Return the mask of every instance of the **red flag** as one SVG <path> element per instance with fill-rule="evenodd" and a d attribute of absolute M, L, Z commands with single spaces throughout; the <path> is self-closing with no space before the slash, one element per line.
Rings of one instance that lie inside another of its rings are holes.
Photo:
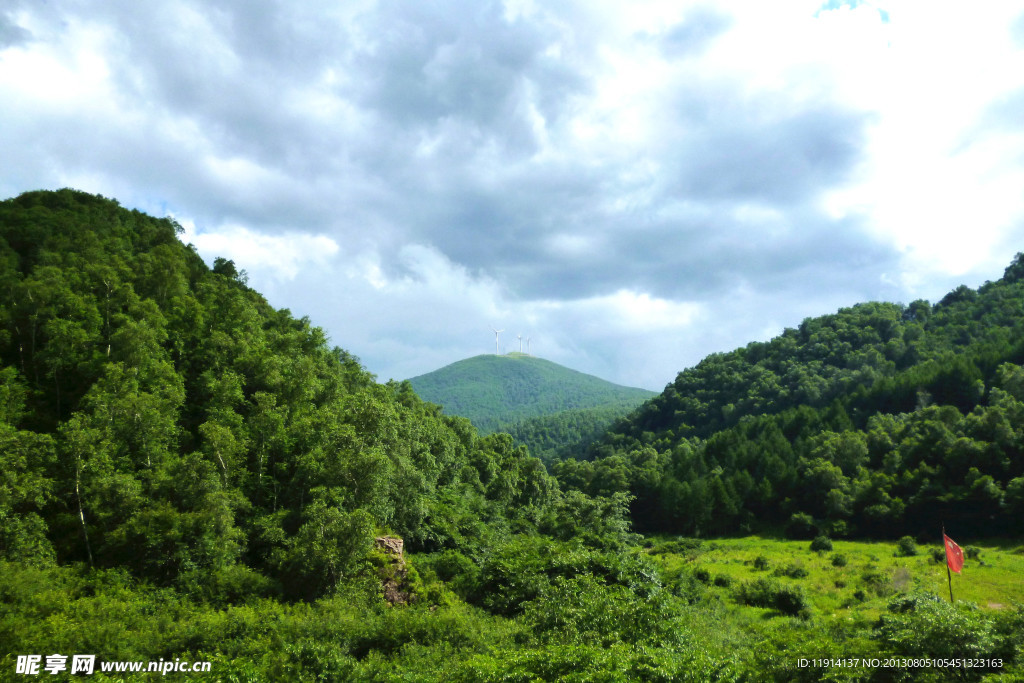
<path fill-rule="evenodd" d="M 962 549 L 949 537 L 943 533 L 948 567 L 954 572 L 961 573 L 964 561 Z"/>

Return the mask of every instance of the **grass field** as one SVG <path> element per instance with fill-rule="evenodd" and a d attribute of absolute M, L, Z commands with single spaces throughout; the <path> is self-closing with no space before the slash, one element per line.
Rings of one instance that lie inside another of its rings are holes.
<path fill-rule="evenodd" d="M 697 540 L 663 537 L 652 540 L 651 555 L 669 571 L 687 568 L 725 602 L 734 601 L 738 589 L 746 582 L 764 578 L 803 589 L 815 618 L 860 621 L 873 620 L 884 610 L 892 596 L 917 589 L 948 599 L 949 592 L 944 554 L 937 562 L 932 551 L 942 551 L 941 543 L 918 546 L 916 556 L 899 556 L 897 542 L 833 541 L 831 551 L 811 551 L 811 541 L 782 540 L 752 536 L 743 538 Z M 989 541 L 971 545 L 978 550 L 976 557 L 966 558 L 962 573 L 951 575 L 954 600 L 970 602 L 983 609 L 999 610 L 1024 603 L 1024 542 L 1017 540 Z M 763 608 L 749 607 L 770 617 L 773 611 Z"/>

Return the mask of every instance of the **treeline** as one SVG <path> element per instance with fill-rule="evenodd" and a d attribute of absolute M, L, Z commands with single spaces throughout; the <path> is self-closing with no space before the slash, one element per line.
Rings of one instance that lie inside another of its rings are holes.
<path fill-rule="evenodd" d="M 934 306 L 920 300 L 909 305 L 867 303 L 803 323 L 767 343 L 754 343 L 730 353 L 713 355 L 681 374 L 662 394 L 619 422 L 581 459 L 561 462 L 553 470 L 563 485 L 597 495 L 620 491 L 635 495 L 631 516 L 639 530 L 695 534 L 737 533 L 770 527 L 787 529 L 794 537 L 814 534 L 888 536 L 924 532 L 945 521 L 947 527 L 983 534 L 1016 533 L 1024 500 L 1024 352 L 1024 256 L 1018 255 L 1001 280 L 974 290 L 960 287 Z"/>
<path fill-rule="evenodd" d="M 519 443 L 527 447 L 531 455 L 540 459 L 547 465 L 578 456 L 589 444 L 600 439 L 615 422 L 628 414 L 636 404 L 624 405 L 609 405 L 573 410 L 565 410 L 548 415 L 529 418 L 513 422 L 498 422 L 493 431 L 508 433 Z"/>

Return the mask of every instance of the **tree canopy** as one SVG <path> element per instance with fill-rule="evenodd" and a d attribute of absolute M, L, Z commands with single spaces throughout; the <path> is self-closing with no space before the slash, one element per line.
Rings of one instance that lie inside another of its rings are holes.
<path fill-rule="evenodd" d="M 803 322 L 772 340 L 713 355 L 677 376 L 664 392 L 618 422 L 578 460 L 562 462 L 553 469 L 564 486 L 592 493 L 625 492 L 635 496 L 631 517 L 639 530 L 696 534 L 733 533 L 769 527 L 786 528 L 795 534 L 890 536 L 921 532 L 945 520 L 947 526 L 987 535 L 1016 531 L 1024 474 L 1024 368 L 1024 282 L 1020 277 L 1024 256 L 1018 255 L 1002 279 L 973 290 L 961 285 L 934 306 L 923 300 L 908 304 L 866 303 Z"/>

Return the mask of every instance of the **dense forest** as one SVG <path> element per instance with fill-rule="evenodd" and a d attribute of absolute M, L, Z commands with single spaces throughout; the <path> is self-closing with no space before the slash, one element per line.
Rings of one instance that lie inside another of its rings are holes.
<path fill-rule="evenodd" d="M 102 197 L 63 190 L 27 193 L 0 204 L 0 679 L 13 678 L 20 654 L 94 653 L 102 660 L 208 660 L 214 667 L 201 680 L 619 681 L 902 680 L 887 669 L 839 671 L 796 666 L 796 656 L 972 656 L 998 658 L 1000 663 L 953 671 L 956 678 L 975 681 L 994 671 L 1020 671 L 1024 610 L 983 611 L 877 581 L 848 598 L 857 618 L 834 620 L 787 577 L 729 585 L 686 564 L 701 551 L 701 540 L 644 540 L 629 527 L 631 511 L 640 529 L 733 530 L 752 514 L 810 513 L 810 524 L 859 529 L 881 504 L 880 522 L 913 520 L 914 502 L 903 490 L 923 490 L 950 505 L 975 496 L 984 519 L 1005 520 L 1019 502 L 1021 373 L 1010 318 L 1020 310 L 1020 285 L 1013 275 L 976 293 L 966 289 L 936 307 L 864 306 L 772 342 L 711 359 L 677 379 L 674 389 L 620 423 L 586 459 L 559 464 L 558 479 L 507 434 L 480 435 L 470 423 L 418 398 L 408 383 L 378 383 L 350 353 L 331 346 L 322 330 L 266 303 L 232 262 L 218 257 L 208 268 L 172 220 L 149 217 Z M 828 497 L 801 496 L 793 477 L 830 482 Z M 765 459 L 754 456 L 762 433 L 783 444 Z M 946 671 L 919 671 L 908 676 L 947 680 Z M 98 670 L 94 680 L 134 680 Z"/>
<path fill-rule="evenodd" d="M 1018 534 L 1024 506 L 1024 288 L 1024 256 L 1018 255 L 1000 280 L 973 290 L 962 285 L 933 306 L 923 300 L 904 305 L 871 302 L 807 321 L 770 341 L 711 356 L 680 374 L 663 393 L 614 426 L 597 444 L 554 468 L 562 484 L 597 495 L 628 492 L 635 496 L 631 515 L 638 529 L 689 534 L 738 533 L 775 526 L 798 538 L 817 535 L 887 537 L 933 533 L 940 525 L 974 535 Z"/>
<path fill-rule="evenodd" d="M 576 457 L 585 450 L 588 445 L 600 439 L 618 420 L 627 416 L 637 406 L 624 403 L 560 411 L 550 414 L 508 422 L 498 422 L 495 431 L 509 433 L 518 443 L 527 447 L 531 455 L 540 459 L 548 466 L 563 460 Z"/>
<path fill-rule="evenodd" d="M 174 223 L 123 210 L 108 200 L 66 192 L 25 195 L 4 204 L 1 285 L 5 296 L 0 343 L 3 384 L 3 467 L 17 482 L 2 499 L 1 556 L 87 562 L 91 566 L 130 566 L 136 574 L 165 585 L 222 576 L 310 598 L 326 591 L 370 545 L 376 529 L 397 533 L 414 549 L 462 548 L 511 525 L 558 534 L 559 507 L 583 498 L 563 496 L 542 465 L 502 434 L 480 438 L 464 419 L 443 416 L 437 407 L 420 401 L 407 384 L 378 384 L 347 352 L 328 346 L 322 331 L 284 311 L 276 311 L 246 285 L 232 263 L 219 259 L 212 270 L 178 241 Z"/>

